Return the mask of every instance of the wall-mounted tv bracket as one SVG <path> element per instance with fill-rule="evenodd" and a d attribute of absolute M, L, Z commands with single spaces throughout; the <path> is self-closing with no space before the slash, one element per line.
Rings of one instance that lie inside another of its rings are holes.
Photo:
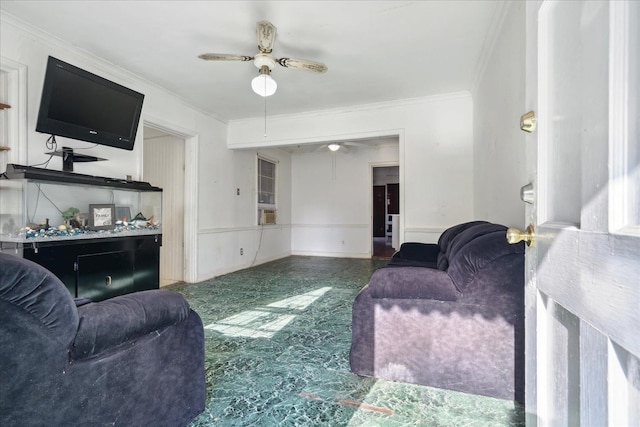
<path fill-rule="evenodd" d="M 73 162 L 88 162 L 103 161 L 107 159 L 97 157 L 83 154 L 74 153 L 73 148 L 67 147 L 63 147 L 61 151 L 57 150 L 52 152 L 46 153 L 50 155 L 61 156 L 63 161 L 63 171 L 72 172 L 73 170 Z"/>

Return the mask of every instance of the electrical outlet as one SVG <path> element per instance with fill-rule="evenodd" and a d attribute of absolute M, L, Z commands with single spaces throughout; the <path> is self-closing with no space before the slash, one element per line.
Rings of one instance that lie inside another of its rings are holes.
<path fill-rule="evenodd" d="M 240 188 L 237 188 L 237 194 L 239 197 L 240 193 Z"/>
<path fill-rule="evenodd" d="M 243 248 L 240 248 L 240 254 L 242 257 L 243 253 Z"/>

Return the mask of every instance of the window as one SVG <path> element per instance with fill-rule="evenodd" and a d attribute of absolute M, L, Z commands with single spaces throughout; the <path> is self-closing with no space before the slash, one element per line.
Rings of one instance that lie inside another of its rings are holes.
<path fill-rule="evenodd" d="M 258 157 L 258 206 L 271 207 L 275 208 L 275 176 L 276 164 L 270 161 Z"/>
<path fill-rule="evenodd" d="M 275 224 L 275 220 L 276 200 L 275 196 L 276 180 L 276 163 L 259 157 L 258 162 L 258 224 Z"/>

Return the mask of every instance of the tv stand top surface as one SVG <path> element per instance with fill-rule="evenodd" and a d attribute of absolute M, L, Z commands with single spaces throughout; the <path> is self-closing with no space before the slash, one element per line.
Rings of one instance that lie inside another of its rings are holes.
<path fill-rule="evenodd" d="M 149 182 L 132 181 L 121 179 L 81 174 L 73 172 L 53 170 L 31 166 L 20 165 L 16 164 L 8 164 L 6 170 L 2 175 L 2 179 L 28 179 L 49 182 L 92 185 L 142 191 L 162 191 L 161 188 L 152 186 Z"/>

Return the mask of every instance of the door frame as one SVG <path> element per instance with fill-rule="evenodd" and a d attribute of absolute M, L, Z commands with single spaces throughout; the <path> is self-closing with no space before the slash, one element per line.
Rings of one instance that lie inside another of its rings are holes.
<path fill-rule="evenodd" d="M 399 157 L 400 161 L 386 162 L 369 162 L 369 213 L 369 234 L 370 250 L 369 257 L 372 257 L 374 253 L 373 218 L 373 206 L 374 168 L 385 167 L 399 167 L 399 214 L 399 242 L 402 243 L 403 239 L 402 234 L 404 223 L 403 219 L 404 205 L 403 165 L 402 167 L 403 151 L 403 135 L 398 135 L 399 141 Z"/>
<path fill-rule="evenodd" d="M 143 117 L 142 122 L 143 126 L 157 130 L 184 140 L 184 160 L 185 164 L 183 193 L 184 197 L 184 213 L 183 236 L 184 240 L 183 263 L 184 267 L 183 280 L 188 283 L 195 283 L 198 279 L 198 195 L 198 157 L 199 135 L 194 131 L 186 129 L 161 119 L 147 115 Z M 143 156 L 139 156 L 139 169 L 143 171 Z"/>

